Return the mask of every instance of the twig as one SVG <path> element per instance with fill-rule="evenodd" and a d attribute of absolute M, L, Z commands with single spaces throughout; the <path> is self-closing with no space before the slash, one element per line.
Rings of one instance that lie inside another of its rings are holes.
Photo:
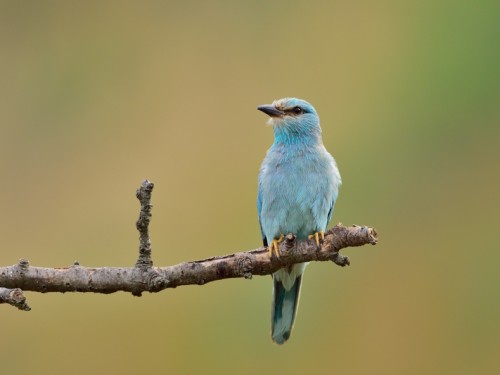
<path fill-rule="evenodd" d="M 136 263 L 136 267 L 145 270 L 153 266 L 151 255 L 151 244 L 148 227 L 152 216 L 151 209 L 152 209 L 151 200 L 151 196 L 154 184 L 148 180 L 144 180 L 139 188 L 136 192 L 136 198 L 140 201 L 141 207 L 139 217 L 136 223 L 136 227 L 139 232 L 140 237 L 139 252 L 139 257 Z"/>
<path fill-rule="evenodd" d="M 30 311 L 31 309 L 26 302 L 26 299 L 24 295 L 22 290 L 18 288 L 11 289 L 0 287 L 0 304 L 6 303 L 18 308 L 20 310 L 26 311 Z"/>

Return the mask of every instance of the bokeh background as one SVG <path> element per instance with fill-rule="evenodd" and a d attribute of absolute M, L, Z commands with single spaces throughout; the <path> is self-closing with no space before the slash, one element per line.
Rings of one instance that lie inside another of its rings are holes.
<path fill-rule="evenodd" d="M 326 2 L 290 1 L 0 2 L 0 237 L 0 265 L 11 265 L 24 257 L 36 266 L 65 267 L 77 259 L 83 266 L 132 266 L 137 256 L 135 189 L 145 177 L 155 182 L 152 234 L 154 265 L 165 265 L 259 247 L 261 243 L 255 206 L 257 173 L 273 134 L 256 106 L 287 95 L 308 99 L 320 113 L 325 145 L 337 159 L 344 181 L 331 223 L 373 225 L 380 232 L 380 245 L 345 250 L 353 265 L 343 269 L 327 263 L 311 264 L 306 273 L 298 319 L 292 338 L 284 347 L 270 341 L 271 278 L 221 281 L 204 286 L 185 287 L 136 298 L 124 293 L 111 295 L 26 293 L 33 310 L 26 314 L 3 304 L 0 309 L 0 358 L 4 374 L 170 373 L 405 374 L 494 374 L 500 366 L 499 230 L 500 94 L 500 6 L 496 1 L 343 1 Z"/>

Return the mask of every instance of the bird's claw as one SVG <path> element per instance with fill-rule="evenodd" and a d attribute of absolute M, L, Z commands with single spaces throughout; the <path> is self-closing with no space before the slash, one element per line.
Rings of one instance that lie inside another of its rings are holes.
<path fill-rule="evenodd" d="M 274 239 L 269 247 L 269 255 L 272 259 L 273 251 L 278 259 L 280 257 L 279 250 L 279 243 L 280 243 L 284 240 L 284 236 L 285 235 L 281 234 L 279 239 Z"/>
<path fill-rule="evenodd" d="M 315 232 L 315 233 L 308 236 L 308 239 L 312 239 L 314 238 L 317 245 L 318 247 L 320 244 L 320 237 L 323 241 L 325 237 L 325 232 L 323 231 L 318 231 L 320 232 Z"/>

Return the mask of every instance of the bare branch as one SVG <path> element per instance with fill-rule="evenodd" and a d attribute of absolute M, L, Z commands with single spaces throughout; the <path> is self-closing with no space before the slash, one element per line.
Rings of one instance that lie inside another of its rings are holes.
<path fill-rule="evenodd" d="M 152 267 L 153 263 L 151 257 L 151 243 L 149 235 L 149 225 L 152 215 L 151 211 L 152 207 L 151 202 L 151 194 L 155 184 L 145 179 L 138 190 L 137 188 L 136 196 L 140 202 L 141 206 L 139 217 L 136 223 L 136 227 L 140 234 L 139 257 L 135 266 L 145 270 Z"/>
<path fill-rule="evenodd" d="M 21 289 L 17 288 L 13 289 L 9 289 L 0 287 L 0 304 L 5 303 L 9 304 L 21 310 L 26 311 L 30 311 L 31 309 L 26 302 L 26 299 Z"/>
<path fill-rule="evenodd" d="M 317 247 L 315 239 L 296 241 L 294 234 L 288 234 L 279 246 L 280 257 L 270 257 L 268 249 L 263 247 L 258 249 L 200 260 L 187 262 L 167 267 L 153 267 L 151 256 L 151 244 L 148 228 L 151 217 L 151 195 L 154 184 L 145 180 L 137 191 L 137 196 L 141 204 L 141 211 L 136 225 L 140 235 L 139 257 L 134 267 L 111 267 L 89 268 L 81 266 L 78 262 L 67 268 L 46 268 L 30 266 L 27 260 L 21 259 L 16 265 L 0 268 L 0 303 L 9 303 L 25 310 L 29 310 L 21 290 L 39 292 L 74 292 L 113 293 L 119 291 L 129 292 L 136 296 L 140 296 L 142 292 L 158 292 L 165 289 L 185 285 L 201 285 L 218 280 L 243 277 L 249 279 L 254 275 L 269 275 L 282 268 L 298 263 L 314 261 L 331 261 L 343 267 L 350 264 L 349 259 L 339 253 L 342 248 L 377 244 L 377 233 L 373 228 L 357 226 L 346 227 L 339 224 L 326 231 L 324 240 Z"/>
<path fill-rule="evenodd" d="M 255 250 L 201 260 L 188 262 L 166 267 L 153 267 L 150 272 L 134 267 L 129 268 L 111 267 L 91 268 L 83 267 L 78 264 L 65 268 L 42 268 L 18 264 L 8 267 L 0 267 L 0 285 L 10 288 L 19 287 L 26 291 L 44 292 L 80 292 L 111 293 L 119 291 L 132 292 L 135 296 L 143 292 L 157 292 L 164 289 L 185 285 L 200 285 L 217 280 L 242 277 L 250 278 L 254 275 L 266 275 L 271 274 L 279 269 L 297 263 L 315 261 L 332 261 L 341 266 L 349 265 L 349 259 L 338 252 L 343 248 L 377 243 L 376 231 L 371 228 L 358 226 L 348 227 L 337 225 L 329 230 L 320 246 L 316 246 L 314 240 L 297 241 L 290 233 L 280 245 L 280 258 L 270 257 L 267 248 L 260 248 Z"/>

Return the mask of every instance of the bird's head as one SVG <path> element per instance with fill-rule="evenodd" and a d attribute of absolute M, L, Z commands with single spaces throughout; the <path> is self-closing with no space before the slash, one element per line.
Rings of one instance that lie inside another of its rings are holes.
<path fill-rule="evenodd" d="M 315 109 L 311 104 L 304 100 L 293 98 L 285 98 L 276 100 L 271 105 L 262 105 L 256 108 L 270 116 L 268 123 L 273 126 L 276 140 L 282 139 L 287 141 L 303 138 L 321 139 L 321 128 L 319 122 L 319 118 Z"/>

